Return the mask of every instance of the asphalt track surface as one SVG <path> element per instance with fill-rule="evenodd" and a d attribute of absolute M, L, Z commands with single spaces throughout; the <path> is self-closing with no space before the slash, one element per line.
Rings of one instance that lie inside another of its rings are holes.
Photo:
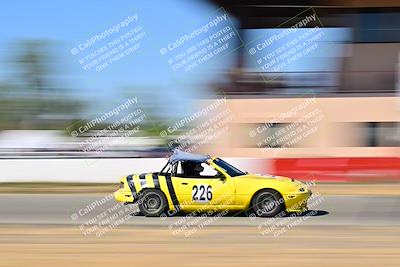
<path fill-rule="evenodd" d="M 25 266 L 32 267 L 67 267 L 74 266 L 101 267 L 118 266 L 122 267 L 141 266 L 151 267 L 202 266 L 256 267 L 260 266 L 333 267 L 365 267 L 388 266 L 397 267 L 400 260 L 400 246 L 399 242 L 400 230 L 399 196 L 369 196 L 327 195 L 313 208 L 315 216 L 305 216 L 270 219 L 247 217 L 241 214 L 230 214 L 223 217 L 211 216 L 207 217 L 182 215 L 164 218 L 147 218 L 143 216 L 130 216 L 138 208 L 133 205 L 122 205 L 111 198 L 101 202 L 103 195 L 53 194 L 0 194 L 0 266 L 15 267 Z"/>
<path fill-rule="evenodd" d="M 127 206 L 116 206 L 120 204 L 109 198 L 105 199 L 104 195 L 51 194 L 50 194 L 0 194 L 0 224 L 44 224 L 67 225 L 78 225 L 95 223 L 109 218 L 108 223 L 112 223 L 112 219 L 119 220 L 114 215 Z M 400 220 L 400 196 L 369 196 L 330 195 L 322 197 L 320 202 L 311 209 L 315 211 L 311 216 L 305 216 L 300 224 L 307 226 L 400 226 Z M 166 218 L 147 218 L 143 216 L 130 216 L 131 213 L 137 210 L 136 206 L 128 205 L 130 209 L 125 220 L 121 221 L 124 225 L 130 225 L 144 227 L 169 225 L 180 221 L 187 215 L 177 215 Z M 212 221 L 211 226 L 244 226 L 259 225 L 272 219 L 258 218 L 252 218 L 242 214 L 233 213 L 224 216 Z"/>

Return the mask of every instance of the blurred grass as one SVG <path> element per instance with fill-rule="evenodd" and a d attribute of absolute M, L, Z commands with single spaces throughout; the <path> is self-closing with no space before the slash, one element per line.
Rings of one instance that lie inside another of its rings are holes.
<path fill-rule="evenodd" d="M 118 188 L 120 183 L 65 183 L 35 182 L 27 182 L 21 183 L 0 183 L 0 193 L 19 193 L 42 194 L 56 194 L 60 193 L 77 194 L 94 194 L 98 193 L 101 194 L 115 192 Z M 320 194 L 327 195 L 400 195 L 400 183 L 370 183 L 366 184 L 344 183 L 317 183 L 311 190 Z"/>

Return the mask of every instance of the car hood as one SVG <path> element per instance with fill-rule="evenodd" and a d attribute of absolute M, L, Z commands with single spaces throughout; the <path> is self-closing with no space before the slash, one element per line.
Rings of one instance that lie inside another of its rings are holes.
<path fill-rule="evenodd" d="M 302 186 L 305 184 L 295 179 L 294 179 L 282 176 L 269 175 L 249 174 L 245 174 L 247 175 L 239 176 L 242 179 L 261 180 L 267 180 L 273 182 L 279 183 L 283 183 L 292 184 L 298 186 Z"/>

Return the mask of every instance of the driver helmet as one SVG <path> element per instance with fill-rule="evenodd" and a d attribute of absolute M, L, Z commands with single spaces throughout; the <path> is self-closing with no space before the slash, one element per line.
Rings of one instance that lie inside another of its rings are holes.
<path fill-rule="evenodd" d="M 196 163 L 194 167 L 193 166 L 193 170 L 199 173 L 201 173 L 204 169 L 204 167 L 200 164 L 202 163 Z"/>

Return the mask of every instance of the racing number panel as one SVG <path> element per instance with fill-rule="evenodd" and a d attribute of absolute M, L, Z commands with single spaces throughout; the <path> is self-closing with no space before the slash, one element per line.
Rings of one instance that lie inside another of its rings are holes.
<path fill-rule="evenodd" d="M 190 205 L 190 206 L 195 208 L 201 206 L 210 206 L 219 205 L 228 206 L 235 205 L 235 188 L 233 179 L 222 180 L 219 178 L 194 178 L 172 177 L 173 184 L 177 195 L 178 200 L 182 208 L 184 208 Z"/>

